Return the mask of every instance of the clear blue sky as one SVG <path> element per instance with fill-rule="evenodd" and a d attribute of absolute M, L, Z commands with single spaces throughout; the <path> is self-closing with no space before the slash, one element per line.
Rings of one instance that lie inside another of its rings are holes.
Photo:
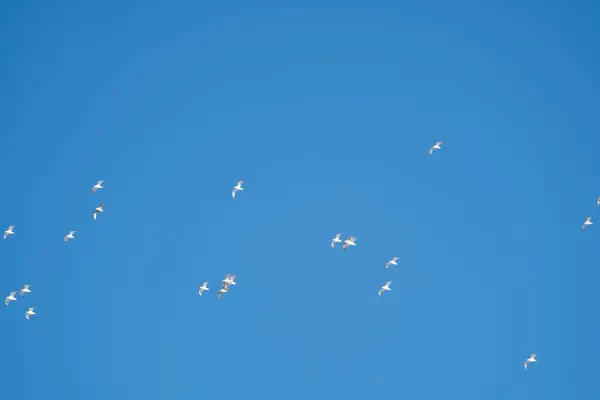
<path fill-rule="evenodd" d="M 600 216 L 594 200 L 600 193 L 598 113 L 600 88 L 599 5 L 597 1 L 294 1 L 106 1 L 93 6 L 80 1 L 29 2 L 8 0 L 0 4 L 0 147 L 2 154 L 0 229 L 16 224 L 15 235 L 0 243 L 0 295 L 30 283 L 34 292 L 0 311 L 0 399 L 63 400 L 236 398 L 241 399 L 410 399 L 537 400 L 592 399 L 597 391 L 599 269 L 600 226 L 579 230 L 586 216 Z M 328 247 L 331 236 L 339 232 L 358 236 L 357 246 L 346 252 Z M 228 271 L 238 274 L 238 285 L 219 302 L 218 283 Z M 232 201 L 230 192 L 238 179 L 245 179 L 245 191 Z M 522 361 L 533 351 L 540 361 L 525 372 Z M 378 298 L 377 289 L 388 279 L 395 281 L 391 291 Z M 385 261 L 399 255 L 401 265 L 386 272 Z M 196 290 L 205 279 L 212 290 L 200 299 Z M 106 211 L 94 222 L 91 211 L 102 201 Z M 441 139 L 445 148 L 429 157 L 428 148 Z M 92 193 L 92 184 L 105 179 L 105 191 Z M 64 246 L 62 238 L 71 229 L 78 238 Z M 27 322 L 24 311 L 34 305 L 38 314 Z"/>

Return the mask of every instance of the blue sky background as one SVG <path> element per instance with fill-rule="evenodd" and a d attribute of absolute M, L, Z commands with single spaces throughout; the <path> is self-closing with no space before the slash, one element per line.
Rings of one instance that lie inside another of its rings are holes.
<path fill-rule="evenodd" d="M 581 232 L 581 224 L 588 215 L 600 216 L 594 200 L 600 194 L 598 149 L 599 29 L 600 3 L 592 1 L 229 1 L 109 1 L 98 4 L 76 1 L 29 2 L 6 0 L 0 6 L 0 144 L 3 159 L 0 229 L 16 224 L 15 235 L 0 243 L 0 295 L 30 283 L 34 292 L 0 312 L 0 399 L 190 399 L 224 397 L 247 399 L 373 399 L 384 395 L 394 399 L 593 399 L 600 326 L 597 316 L 600 226 Z M 328 247 L 331 236 L 339 232 L 358 236 L 357 246 L 346 252 Z M 238 285 L 219 302 L 215 293 L 226 272 L 238 274 Z M 230 192 L 238 179 L 245 179 L 245 191 L 232 201 Z M 539 362 L 525 372 L 522 363 L 531 352 L 539 353 Z M 377 289 L 388 279 L 395 281 L 391 291 L 378 298 Z M 385 261 L 399 255 L 401 265 L 386 272 Z M 196 290 L 204 279 L 212 290 L 200 299 Z M 429 146 L 443 139 L 444 149 L 428 157 Z M 106 211 L 94 222 L 91 211 L 102 201 Z M 99 179 L 105 180 L 105 190 L 94 195 L 90 188 Z M 62 238 L 71 229 L 78 238 L 64 246 Z M 24 311 L 34 305 L 38 314 L 27 322 Z"/>

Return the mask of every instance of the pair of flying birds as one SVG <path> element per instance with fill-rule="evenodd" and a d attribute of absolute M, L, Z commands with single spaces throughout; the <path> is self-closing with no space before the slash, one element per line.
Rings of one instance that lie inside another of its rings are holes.
<path fill-rule="evenodd" d="M 220 299 L 222 295 L 223 294 L 228 292 L 229 288 L 230 284 L 231 285 L 235 286 L 236 284 L 235 280 L 236 276 L 231 274 L 232 273 L 228 273 L 225 278 L 222 282 L 221 288 L 218 293 L 218 298 Z M 209 282 L 205 281 L 201 287 L 200 287 L 198 292 L 200 296 L 202 296 L 204 291 L 206 291 L 210 290 L 207 286 Z"/>

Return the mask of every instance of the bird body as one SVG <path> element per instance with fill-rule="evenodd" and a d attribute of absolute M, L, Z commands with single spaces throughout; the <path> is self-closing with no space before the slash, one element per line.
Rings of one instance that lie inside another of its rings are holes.
<path fill-rule="evenodd" d="M 524 368 L 527 369 L 529 364 L 537 361 L 536 358 L 537 354 L 531 354 L 529 358 L 524 362 Z"/>
<path fill-rule="evenodd" d="M 71 231 L 64 237 L 64 241 L 65 245 L 67 243 L 69 239 L 74 239 L 74 233 L 76 233 L 76 231 Z"/>
<path fill-rule="evenodd" d="M 102 203 L 97 207 L 96 208 L 93 214 L 94 221 L 95 220 L 96 220 L 98 211 L 99 212 L 104 212 L 103 207 L 103 203 Z"/>
<path fill-rule="evenodd" d="M 349 246 L 356 246 L 356 245 L 355 241 L 359 238 L 353 236 L 349 236 L 344 242 L 343 244 L 343 248 L 344 250 L 348 250 Z"/>
<path fill-rule="evenodd" d="M 385 291 L 389 291 L 392 290 L 389 286 L 393 283 L 392 281 L 388 281 L 379 289 L 378 294 L 380 297 Z"/>
<path fill-rule="evenodd" d="M 592 219 L 594 218 L 590 216 L 589 218 L 588 216 L 582 226 L 582 231 L 585 231 L 589 225 L 591 225 L 593 224 Z"/>
<path fill-rule="evenodd" d="M 105 188 L 102 185 L 104 181 L 105 180 L 99 180 L 93 187 L 93 191 L 94 193 L 98 191 L 97 190 Z"/>
<path fill-rule="evenodd" d="M 444 143 L 441 141 L 437 141 L 435 145 L 430 148 L 429 155 L 431 156 L 434 151 L 437 150 L 441 150 L 441 145 Z"/>
<path fill-rule="evenodd" d="M 334 248 L 336 243 L 340 243 L 343 241 L 340 238 L 342 234 L 343 233 L 338 233 L 340 234 L 336 234 L 334 238 L 332 239 L 331 244 L 330 244 L 332 248 Z"/>
<path fill-rule="evenodd" d="M 199 292 L 198 292 L 201 297 L 204 291 L 209 291 L 209 288 L 207 286 L 209 282 L 204 282 L 202 286 L 199 288 Z"/>
<path fill-rule="evenodd" d="M 244 182 L 244 180 L 239 180 L 237 184 L 233 189 L 232 194 L 232 198 L 235 199 L 236 193 L 239 191 L 243 191 L 242 185 Z"/>
<path fill-rule="evenodd" d="M 15 301 L 18 299 L 15 296 L 17 292 L 18 291 L 12 291 L 14 292 L 10 292 L 9 297 L 8 295 L 5 299 L 5 306 L 8 306 L 11 301 Z"/>
<path fill-rule="evenodd" d="M 396 266 L 398 265 L 397 262 L 399 258 L 400 257 L 393 257 L 393 259 L 386 262 L 386 269 L 387 269 L 392 265 Z"/>
<path fill-rule="evenodd" d="M 32 310 L 34 310 L 33 306 L 26 311 L 25 318 L 28 320 L 30 320 L 31 316 L 36 315 L 36 313 Z"/>
<path fill-rule="evenodd" d="M 26 294 L 24 293 L 31 293 L 30 285 L 24 285 L 24 288 L 20 290 L 20 294 L 22 297 Z"/>
<path fill-rule="evenodd" d="M 9 226 L 7 230 L 5 231 L 4 232 L 4 240 L 6 240 L 8 236 L 16 234 L 13 231 L 15 227 L 16 226 Z"/>

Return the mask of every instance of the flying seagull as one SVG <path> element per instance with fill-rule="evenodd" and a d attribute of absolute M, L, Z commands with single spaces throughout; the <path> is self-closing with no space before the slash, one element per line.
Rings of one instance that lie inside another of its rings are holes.
<path fill-rule="evenodd" d="M 74 239 L 75 237 L 74 238 L 74 233 L 76 233 L 76 231 L 70 231 L 69 234 L 68 234 L 64 237 L 64 241 L 65 245 L 67 243 L 69 239 Z"/>
<path fill-rule="evenodd" d="M 336 243 L 340 243 L 343 241 L 340 238 L 342 234 L 343 233 L 338 233 L 340 234 L 336 234 L 334 238 L 332 239 L 331 243 L 331 247 L 334 248 Z"/>
<path fill-rule="evenodd" d="M 236 193 L 239 191 L 243 191 L 242 185 L 244 182 L 244 180 L 240 180 L 234 188 L 232 192 L 232 198 L 235 199 Z"/>
<path fill-rule="evenodd" d="M 378 292 L 378 295 L 381 296 L 384 291 L 389 291 L 392 289 L 388 286 L 394 282 L 390 281 L 387 281 L 384 286 L 381 287 Z"/>
<path fill-rule="evenodd" d="M 198 292 L 201 297 L 204 291 L 208 291 L 210 289 L 207 286 L 207 284 L 210 282 L 204 282 L 202 286 L 200 287 Z"/>
<path fill-rule="evenodd" d="M 97 207 L 96 208 L 93 214 L 93 217 L 95 221 L 97 217 L 97 213 L 100 212 L 104 212 L 103 207 L 103 203 L 101 204 Z"/>
<path fill-rule="evenodd" d="M 26 312 L 25 316 L 27 320 L 31 320 L 30 319 L 32 315 L 36 315 L 36 314 L 33 310 L 35 309 L 32 307 L 30 308 L 26 311 Z"/>
<path fill-rule="evenodd" d="M 399 258 L 400 257 L 392 257 L 394 258 L 386 262 L 386 269 L 387 269 L 392 265 L 396 266 L 398 265 L 397 262 Z"/>
<path fill-rule="evenodd" d="M 588 216 L 582 226 L 582 231 L 585 231 L 589 225 L 591 225 L 593 224 L 592 219 L 594 218 L 590 216 L 589 218 Z"/>
<path fill-rule="evenodd" d="M 430 148 L 430 153 L 429 151 L 430 157 L 434 151 L 437 150 L 441 150 L 441 145 L 444 143 L 441 141 L 437 141 L 435 145 Z"/>
<path fill-rule="evenodd" d="M 537 354 L 531 354 L 529 358 L 524 362 L 524 368 L 527 369 L 529 364 L 537 361 L 536 358 Z"/>
<path fill-rule="evenodd" d="M 24 293 L 31 293 L 30 286 L 32 285 L 24 285 L 24 288 L 20 290 L 20 295 L 23 296 L 26 294 Z"/>
<path fill-rule="evenodd" d="M 6 240 L 9 235 L 14 235 L 13 228 L 14 230 L 15 226 L 9 226 L 7 230 L 4 233 L 4 240 Z"/>
<path fill-rule="evenodd" d="M 102 185 L 104 181 L 105 180 L 99 180 L 93 187 L 93 192 L 97 192 L 97 190 L 105 188 Z"/>
<path fill-rule="evenodd" d="M 220 299 L 223 293 L 227 293 L 229 285 L 225 283 L 224 283 L 218 293 L 218 298 Z"/>
<path fill-rule="evenodd" d="M 236 275 L 232 275 L 231 273 L 228 273 L 223 281 L 223 285 L 236 285 L 236 281 L 235 283 L 234 280 L 236 277 Z"/>
<path fill-rule="evenodd" d="M 344 250 L 348 250 L 349 246 L 354 246 L 356 245 L 355 241 L 359 238 L 357 238 L 353 236 L 349 236 L 344 242 L 343 244 L 343 248 Z"/>
<path fill-rule="evenodd" d="M 12 291 L 14 292 L 10 292 L 9 297 L 8 295 L 5 299 L 5 306 L 8 306 L 11 301 L 15 301 L 18 299 L 15 296 L 17 292 L 18 291 Z"/>

